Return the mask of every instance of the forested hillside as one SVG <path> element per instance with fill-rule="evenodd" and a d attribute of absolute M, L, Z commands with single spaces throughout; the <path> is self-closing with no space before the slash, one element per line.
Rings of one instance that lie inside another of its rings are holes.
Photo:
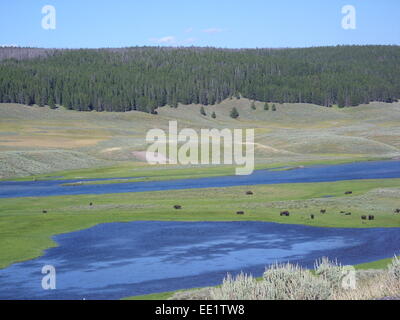
<path fill-rule="evenodd" d="M 233 96 L 265 101 L 296 103 L 311 103 L 323 106 L 352 106 L 373 101 L 391 102 L 400 97 L 400 46 L 339 46 L 301 49 L 250 49 L 236 50 L 205 48 L 165 48 L 141 47 L 118 49 L 52 50 L 21 48 L 0 48 L 0 102 L 56 106 L 61 105 L 73 110 L 122 111 L 135 110 L 154 112 L 155 108 L 166 105 L 175 106 L 179 103 L 188 104 L 214 104 Z"/>

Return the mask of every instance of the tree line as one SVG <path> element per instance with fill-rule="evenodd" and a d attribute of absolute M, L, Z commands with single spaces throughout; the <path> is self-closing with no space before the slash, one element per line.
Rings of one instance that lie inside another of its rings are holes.
<path fill-rule="evenodd" d="M 178 103 L 212 105 L 230 97 L 243 97 L 253 100 L 280 103 L 311 103 L 328 107 L 334 105 L 342 107 L 353 106 L 374 101 L 394 102 L 400 97 L 400 46 L 338 46 L 297 49 L 241 49 L 136 47 L 117 49 L 78 49 L 70 50 L 19 48 L 0 48 L 0 102 L 56 107 L 60 106 L 79 111 L 125 111 L 136 110 L 154 113 L 156 108 L 168 105 L 176 108 Z"/>

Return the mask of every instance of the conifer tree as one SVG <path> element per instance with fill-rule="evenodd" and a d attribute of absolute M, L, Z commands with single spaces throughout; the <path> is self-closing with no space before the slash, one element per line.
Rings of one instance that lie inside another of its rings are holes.
<path fill-rule="evenodd" d="M 233 108 L 232 109 L 230 113 L 230 117 L 234 119 L 237 119 L 239 117 L 239 113 L 235 107 Z"/>

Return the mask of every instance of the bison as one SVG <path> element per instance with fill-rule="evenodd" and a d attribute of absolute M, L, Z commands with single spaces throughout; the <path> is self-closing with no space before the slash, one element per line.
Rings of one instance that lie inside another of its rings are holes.
<path fill-rule="evenodd" d="M 324 209 L 320 210 L 321 215 L 322 214 L 325 214 L 327 210 L 325 209 Z"/>
<path fill-rule="evenodd" d="M 175 204 L 174 209 L 178 210 L 182 209 L 182 206 L 180 205 L 176 205 Z"/>
<path fill-rule="evenodd" d="M 289 217 L 290 216 L 290 212 L 288 211 L 282 211 L 280 214 L 280 216 L 284 216 Z"/>
<path fill-rule="evenodd" d="M 314 219 L 315 218 L 314 214 L 311 214 L 310 218 L 311 216 L 311 219 Z"/>
<path fill-rule="evenodd" d="M 363 220 L 367 220 L 367 216 L 366 215 L 362 215 L 364 216 L 361 216 L 362 221 Z"/>
<path fill-rule="evenodd" d="M 246 195 L 253 195 L 253 192 L 252 191 L 248 191 L 247 190 Z"/>
<path fill-rule="evenodd" d="M 351 191 L 347 191 L 346 190 L 345 195 L 350 195 L 354 193 Z"/>
<path fill-rule="evenodd" d="M 368 220 L 372 221 L 375 220 L 375 216 L 373 215 L 369 215 L 368 218 Z"/>
<path fill-rule="evenodd" d="M 239 211 L 238 210 L 237 215 L 243 215 L 246 213 L 243 211 Z"/>

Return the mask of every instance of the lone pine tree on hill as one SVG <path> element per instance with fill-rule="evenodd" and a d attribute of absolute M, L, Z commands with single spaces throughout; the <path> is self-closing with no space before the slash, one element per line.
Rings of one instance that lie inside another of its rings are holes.
<path fill-rule="evenodd" d="M 239 117 L 239 113 L 235 107 L 233 108 L 232 109 L 230 113 L 230 117 L 234 119 L 237 119 Z"/>

